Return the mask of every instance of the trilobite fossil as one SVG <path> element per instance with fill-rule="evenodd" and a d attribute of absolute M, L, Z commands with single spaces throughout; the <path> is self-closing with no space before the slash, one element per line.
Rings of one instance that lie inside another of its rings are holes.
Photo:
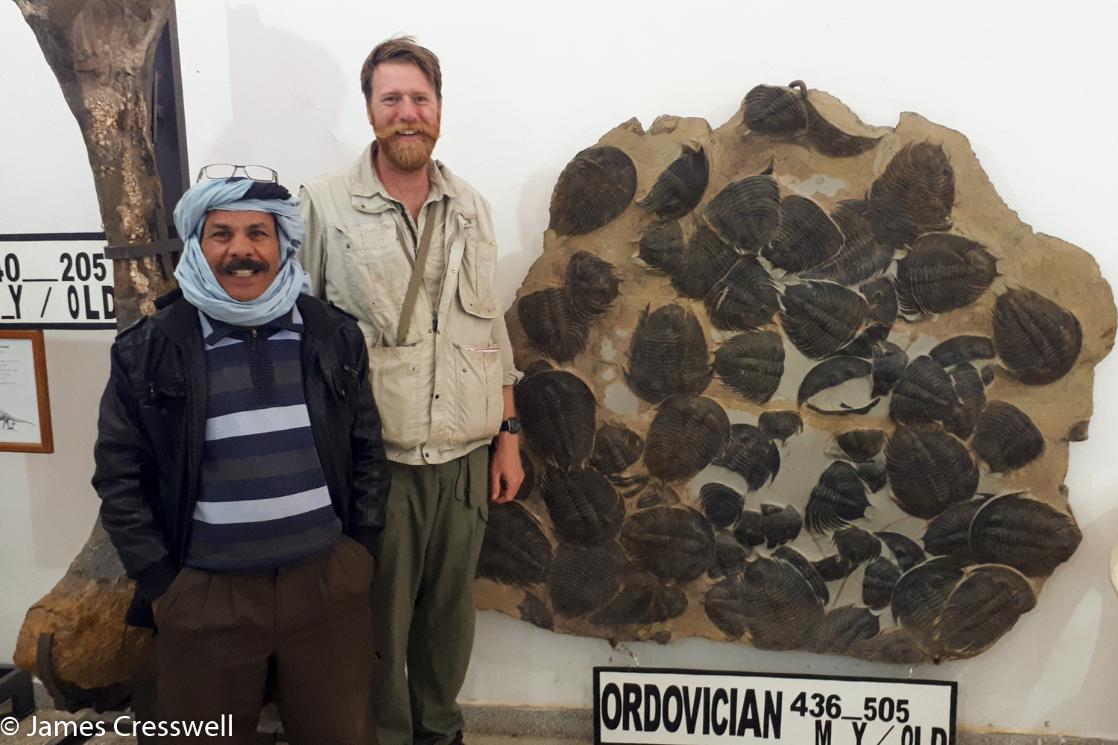
<path fill-rule="evenodd" d="M 737 261 L 722 278 L 716 281 L 703 299 L 712 324 L 721 330 L 750 330 L 770 323 L 780 306 L 778 293 L 769 275 L 755 258 L 746 256 Z"/>
<path fill-rule="evenodd" d="M 780 453 L 772 439 L 757 427 L 744 423 L 737 423 L 729 426 L 729 435 L 722 450 L 713 460 L 713 464 L 733 471 L 745 479 L 750 491 L 755 491 L 776 477 L 780 468 Z"/>
<path fill-rule="evenodd" d="M 1028 385 L 1045 385 L 1061 378 L 1069 372 L 1078 358 L 1082 345 L 1082 331 L 1079 321 L 1074 315 L 1051 300 L 1031 290 L 1021 288 L 1008 290 L 997 298 L 993 313 L 993 342 L 998 355 L 1015 378 Z"/>
<path fill-rule="evenodd" d="M 565 289 L 552 287 L 536 291 L 522 297 L 517 304 L 517 316 L 531 345 L 558 362 L 568 362 L 584 350 L 589 338 L 589 325 L 572 307 L 569 295 Z"/>
<path fill-rule="evenodd" d="M 549 467 L 544 472 L 541 479 L 541 493 L 556 534 L 563 541 L 571 543 L 588 544 L 602 543 L 616 536 L 624 517 L 624 505 L 609 480 L 592 468 L 582 467 L 571 469 L 560 469 Z"/>
<path fill-rule="evenodd" d="M 702 146 L 693 147 L 685 144 L 679 157 L 670 164 L 661 174 L 646 197 L 637 204 L 664 220 L 677 219 L 687 214 L 699 203 L 707 186 L 709 178 L 709 166 L 706 153 Z"/>
<path fill-rule="evenodd" d="M 943 148 L 935 143 L 908 143 L 895 155 L 871 187 L 868 199 L 870 206 L 868 214 L 876 238 L 887 246 L 896 247 L 908 244 L 921 233 L 948 230 L 955 197 L 955 180 L 954 171 Z"/>
<path fill-rule="evenodd" d="M 500 583 L 516 585 L 530 585 L 545 580 L 550 569 L 552 558 L 551 545 L 535 517 L 518 502 L 491 505 L 489 512 L 489 519 L 477 569 L 477 575 Z"/>
<path fill-rule="evenodd" d="M 581 235 L 602 227 L 618 217 L 632 201 L 636 188 L 636 170 L 631 158 L 619 149 L 611 146 L 595 146 L 579 152 L 561 172 L 552 195 L 550 210 L 550 228 L 560 235 Z"/>
<path fill-rule="evenodd" d="M 861 295 L 840 285 L 821 282 L 809 282 L 788 287 L 783 296 L 783 309 L 780 315 L 780 322 L 789 339 L 807 357 L 817 359 L 833 354 L 853 339 L 866 317 L 867 303 Z"/>
<path fill-rule="evenodd" d="M 934 425 L 897 426 L 886 447 L 886 459 L 889 481 L 895 501 L 908 514 L 927 519 L 933 518 L 951 505 L 968 500 L 976 493 L 979 475 L 977 467 L 969 451 L 961 441 Z"/>
<path fill-rule="evenodd" d="M 629 351 L 629 367 L 625 375 L 629 386 L 638 396 L 651 403 L 659 403 L 672 394 L 697 394 L 706 389 L 712 377 L 712 372 L 706 338 L 697 318 L 687 309 L 677 304 L 669 304 L 650 312 L 647 306 L 639 318 Z"/>
<path fill-rule="evenodd" d="M 805 511 L 805 524 L 809 531 L 817 534 L 846 527 L 850 521 L 863 517 L 869 505 L 865 486 L 858 476 L 854 467 L 844 461 L 835 461 L 826 468 L 810 495 Z"/>
<path fill-rule="evenodd" d="M 640 567 L 664 581 L 687 582 L 703 574 L 714 560 L 714 532 L 704 516 L 693 509 L 682 507 L 654 507 L 636 513 L 628 519 L 622 529 L 620 541 L 630 558 Z"/>
<path fill-rule="evenodd" d="M 638 460 L 643 450 L 644 443 L 640 436 L 625 426 L 617 424 L 605 424 L 596 432 L 590 464 L 597 470 L 606 476 L 622 472 Z"/>
<path fill-rule="evenodd" d="M 767 403 L 777 389 L 784 371 L 785 352 L 780 334 L 772 331 L 762 330 L 738 334 L 725 342 L 715 353 L 713 369 L 727 386 L 745 398 L 756 403 Z"/>
<path fill-rule="evenodd" d="M 992 472 L 1001 473 L 1021 468 L 1042 455 L 1045 449 L 1044 437 L 1028 415 L 1016 406 L 1002 401 L 990 401 L 977 420 L 972 445 L 973 450 L 989 467 Z"/>
<path fill-rule="evenodd" d="M 780 224 L 780 195 L 776 181 L 770 174 L 761 174 L 732 182 L 722 189 L 707 205 L 706 216 L 709 223 L 720 236 L 740 252 L 755 253 L 769 243 Z"/>
<path fill-rule="evenodd" d="M 713 400 L 705 397 L 678 395 L 667 398 L 660 406 L 649 427 L 644 456 L 648 470 L 651 475 L 666 481 L 679 481 L 692 477 L 709 464 L 722 449 L 730 433 L 730 425 L 725 411 Z"/>
<path fill-rule="evenodd" d="M 997 275 L 996 260 L 981 244 L 963 237 L 947 233 L 928 233 L 917 238 L 906 256 L 897 263 L 897 290 L 902 309 L 908 314 L 945 312 L 971 304 L 987 290 Z"/>
<path fill-rule="evenodd" d="M 607 262 L 585 251 L 577 251 L 571 255 L 566 273 L 566 289 L 568 293 L 572 310 L 580 317 L 588 321 L 606 312 L 618 295 L 620 281 L 614 273 L 613 266 Z"/>
<path fill-rule="evenodd" d="M 831 218 L 812 200 L 796 195 L 791 195 L 782 200 L 780 222 L 769 243 L 761 251 L 761 255 L 770 261 L 774 267 L 790 273 L 798 273 L 818 266 L 834 256 L 843 247 L 843 234 Z"/>
<path fill-rule="evenodd" d="M 541 372 L 524 378 L 514 389 L 516 408 L 523 425 L 523 432 L 528 445 L 535 454 L 562 467 L 568 467 L 584 462 L 590 455 L 595 427 L 596 400 L 593 393 L 581 379 L 569 372 L 554 370 Z"/>

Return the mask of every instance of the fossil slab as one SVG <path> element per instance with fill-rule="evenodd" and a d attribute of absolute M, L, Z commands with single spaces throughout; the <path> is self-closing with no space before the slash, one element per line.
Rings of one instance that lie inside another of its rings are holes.
<path fill-rule="evenodd" d="M 1116 316 L 1111 291 L 1089 254 L 1056 238 L 1035 233 L 999 198 L 963 135 L 907 113 L 894 128 L 868 127 L 833 97 L 798 84 L 751 89 L 736 116 L 715 131 L 702 119 L 661 116 L 647 132 L 633 119 L 578 154 L 557 181 L 543 254 L 533 265 L 507 317 L 518 363 L 529 374 L 517 389 L 530 481 L 512 506 L 494 506 L 476 589 L 478 603 L 559 632 L 614 639 L 669 641 L 686 635 L 739 641 L 763 648 L 817 651 L 904 664 L 968 657 L 987 649 L 1037 603 L 1042 585 L 1082 540 L 1063 485 L 1070 442 L 1085 439 L 1092 410 L 1093 368 L 1113 346 Z"/>

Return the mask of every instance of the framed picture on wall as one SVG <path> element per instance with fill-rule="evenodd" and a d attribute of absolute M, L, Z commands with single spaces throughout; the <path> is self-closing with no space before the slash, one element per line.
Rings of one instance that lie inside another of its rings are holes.
<path fill-rule="evenodd" d="M 52 453 L 54 449 L 51 424 L 44 338 L 42 330 L 0 330 L 0 451 L 10 451 L 40 453 Z"/>

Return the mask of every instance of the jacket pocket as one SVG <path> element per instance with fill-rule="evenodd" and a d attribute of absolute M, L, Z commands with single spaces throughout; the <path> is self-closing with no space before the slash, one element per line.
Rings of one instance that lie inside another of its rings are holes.
<path fill-rule="evenodd" d="M 185 414 L 186 382 L 180 378 L 154 380 L 135 384 L 133 390 L 139 405 L 139 414 L 140 420 L 158 460 L 163 464 L 166 469 L 170 469 L 174 456 L 172 443 L 178 443 Z"/>
<path fill-rule="evenodd" d="M 496 243 L 492 240 L 482 239 L 468 231 L 462 262 L 461 274 L 458 285 L 459 299 L 464 310 L 471 315 L 488 319 L 496 318 L 499 311 L 497 302 L 495 280 L 497 253 Z"/>
<path fill-rule="evenodd" d="M 410 274 L 410 268 L 399 242 L 395 227 L 390 223 L 378 223 L 373 225 L 341 226 L 334 229 L 332 254 L 341 257 L 331 278 L 331 284 L 344 293 L 344 297 L 328 298 L 353 312 L 359 319 L 368 321 L 382 333 L 394 333 L 398 312 L 403 303 Z"/>
<path fill-rule="evenodd" d="M 417 447 L 426 441 L 429 427 L 430 409 L 426 396 L 420 394 L 418 376 L 423 366 L 422 355 L 431 353 L 430 344 L 423 343 L 411 346 L 369 347 L 370 372 L 373 397 L 380 412 L 384 440 L 395 448 L 407 450 Z"/>
<path fill-rule="evenodd" d="M 467 443 L 490 439 L 498 433 L 503 412 L 503 396 L 502 392 L 503 370 L 499 349 L 494 344 L 469 345 L 453 343 L 456 373 L 458 380 L 458 418 L 463 441 Z"/>

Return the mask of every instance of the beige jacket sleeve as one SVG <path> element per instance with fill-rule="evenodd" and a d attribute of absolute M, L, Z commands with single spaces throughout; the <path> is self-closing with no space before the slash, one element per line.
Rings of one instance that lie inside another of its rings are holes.
<path fill-rule="evenodd" d="M 309 274 L 312 294 L 321 299 L 325 299 L 324 279 L 325 275 L 326 247 L 324 227 L 308 191 L 305 186 L 300 188 L 300 202 L 299 209 L 305 225 L 306 234 L 298 253 L 298 258 L 303 269 Z"/>
<path fill-rule="evenodd" d="M 516 369 L 513 352 L 503 313 L 494 320 L 494 340 L 498 347 L 504 371 L 503 386 L 509 386 L 517 384 L 524 376 L 522 372 Z"/>

